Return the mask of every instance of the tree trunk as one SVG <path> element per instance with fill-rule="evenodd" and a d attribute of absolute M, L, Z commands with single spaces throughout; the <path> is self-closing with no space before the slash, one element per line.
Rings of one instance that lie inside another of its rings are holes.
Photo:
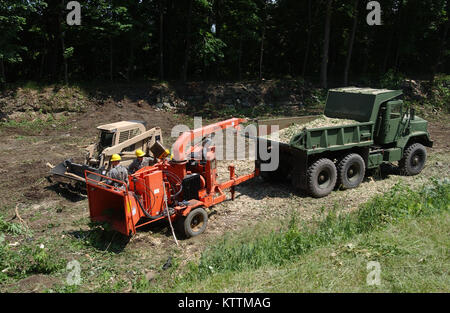
<path fill-rule="evenodd" d="M 164 41 L 163 34 L 164 36 L 163 27 L 163 0 L 160 0 L 159 6 L 160 20 L 160 27 L 159 32 L 160 32 L 159 36 L 160 42 L 159 41 L 160 47 L 160 62 L 159 77 L 161 81 L 164 80 L 164 58 L 163 60 L 164 52 L 164 47 L 163 45 Z"/>
<path fill-rule="evenodd" d="M 309 0 L 308 3 L 308 22 L 307 41 L 306 46 L 304 59 L 303 64 L 302 73 L 302 77 L 304 77 L 306 72 L 306 70 L 309 54 L 310 47 L 311 43 L 312 23 L 311 8 L 312 4 L 312 0 Z"/>
<path fill-rule="evenodd" d="M 62 0 L 61 3 L 61 7 L 59 17 L 59 24 L 60 32 L 61 44 L 63 60 L 64 81 L 64 82 L 67 86 L 68 82 L 68 66 L 67 59 L 65 55 L 65 31 L 63 30 L 64 26 L 62 24 L 64 21 L 63 17 L 63 13 L 65 8 L 64 4 L 64 0 Z"/>
<path fill-rule="evenodd" d="M 222 14 L 223 0 L 217 0 L 213 2 L 214 8 L 214 12 L 216 27 L 216 35 L 215 33 L 216 38 L 221 39 L 222 32 L 223 18 Z M 215 62 L 216 67 L 215 68 L 216 78 L 217 80 L 220 76 L 221 78 L 220 71 L 220 62 Z"/>
<path fill-rule="evenodd" d="M 192 10 L 193 4 L 193 0 L 189 0 L 189 6 L 187 19 L 186 36 L 186 40 L 185 51 L 183 68 L 182 75 L 182 81 L 185 82 L 187 81 L 187 77 L 189 58 L 190 50 L 191 30 Z"/>
<path fill-rule="evenodd" d="M 0 70 L 1 80 L 0 82 L 5 83 L 6 83 L 6 79 L 5 70 L 4 62 L 3 58 L 0 58 Z"/>
<path fill-rule="evenodd" d="M 243 43 L 242 36 L 242 31 L 241 33 L 239 42 L 238 59 L 238 77 L 239 81 L 242 80 L 242 41 Z"/>
<path fill-rule="evenodd" d="M 113 81 L 113 43 L 112 36 L 109 36 L 109 40 L 110 58 L 110 62 L 109 77 L 110 81 Z"/>
<path fill-rule="evenodd" d="M 350 66 L 352 55 L 355 36 L 356 32 L 358 17 L 358 0 L 355 0 L 354 9 L 354 17 L 352 29 L 351 36 L 349 43 L 348 51 L 345 68 L 344 73 L 344 86 L 348 86 L 348 77 Z"/>
<path fill-rule="evenodd" d="M 403 1 L 399 1 L 398 14 L 398 18 L 396 22 L 396 27 L 395 31 L 396 35 L 397 43 L 395 54 L 394 63 L 394 69 L 396 73 L 399 70 L 400 56 L 401 55 L 400 50 L 402 46 L 402 37 L 401 32 L 403 16 Z"/>
<path fill-rule="evenodd" d="M 134 67 L 134 40 L 132 39 L 130 43 L 130 52 L 128 64 L 127 73 L 126 77 L 128 81 L 132 79 Z"/>
<path fill-rule="evenodd" d="M 327 3 L 326 19 L 325 23 L 323 49 L 322 57 L 321 70 L 321 87 L 326 89 L 327 87 L 327 70 L 328 62 L 329 48 L 330 34 L 331 14 L 332 4 L 332 0 L 328 0 Z"/>
<path fill-rule="evenodd" d="M 39 73 L 39 79 L 42 79 L 44 74 L 45 58 L 45 52 L 43 52 L 41 56 L 40 70 Z"/>
<path fill-rule="evenodd" d="M 386 71 L 387 66 L 391 49 L 393 40 L 394 34 L 395 33 L 391 32 L 388 43 L 386 47 L 386 51 L 382 65 L 381 72 L 381 74 L 384 74 Z"/>
<path fill-rule="evenodd" d="M 435 63 L 432 67 L 431 76 L 431 80 L 430 78 L 431 83 L 434 83 L 435 76 L 437 73 L 438 68 L 441 63 L 442 59 L 443 52 L 445 48 L 448 38 L 448 33 L 450 25 L 450 19 L 447 19 L 447 22 L 445 26 L 443 37 L 441 41 L 441 44 L 439 49 L 437 58 Z M 450 2 L 447 2 L 447 18 L 449 18 L 450 3 Z"/>
<path fill-rule="evenodd" d="M 262 80 L 262 72 L 263 62 L 264 46 L 265 34 L 266 30 L 267 16 L 267 1 L 265 0 L 264 3 L 264 10 L 265 14 L 262 32 L 261 41 L 260 51 L 259 70 L 259 80 Z"/>
<path fill-rule="evenodd" d="M 64 82 L 67 86 L 68 82 L 68 64 L 67 59 L 65 55 L 65 41 L 64 36 L 65 38 L 65 32 L 62 32 L 61 37 L 61 45 L 63 53 L 63 59 L 64 77 Z"/>

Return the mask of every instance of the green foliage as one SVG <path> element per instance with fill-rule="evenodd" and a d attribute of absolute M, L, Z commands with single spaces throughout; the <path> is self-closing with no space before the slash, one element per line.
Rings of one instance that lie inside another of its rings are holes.
<path fill-rule="evenodd" d="M 134 292 L 148 292 L 149 288 L 150 290 L 150 285 L 148 280 L 146 279 L 145 275 L 140 275 L 134 282 L 132 286 Z"/>
<path fill-rule="evenodd" d="M 74 52 L 74 47 L 68 47 L 70 48 L 66 48 L 63 54 L 64 58 L 67 59 L 71 57 L 72 57 L 72 56 Z"/>
<path fill-rule="evenodd" d="M 9 222 L 5 221 L 3 217 L 1 215 L 0 218 L 0 232 L 3 232 L 14 235 L 22 235 L 28 233 L 28 230 L 24 225 L 16 223 Z"/>
<path fill-rule="evenodd" d="M 5 76 L 14 80 L 45 79 L 55 82 L 61 79 L 63 62 L 54 60 L 67 59 L 70 79 L 88 80 L 101 79 L 111 74 L 116 79 L 144 78 L 154 79 L 162 68 L 164 79 L 178 79 L 187 59 L 188 77 L 198 79 L 238 79 L 259 77 L 260 62 L 266 78 L 293 77 L 304 74 L 317 78 L 322 56 L 322 42 L 325 19 L 324 1 L 296 0 L 238 0 L 216 1 L 210 0 L 168 1 L 140 1 L 92 0 L 83 2 L 81 25 L 72 27 L 65 23 L 65 16 L 68 12 L 61 1 L 27 0 L 5 0 L 0 2 L 0 59 L 4 64 Z M 383 27 L 369 27 L 365 22 L 365 8 L 361 0 L 350 71 L 351 77 L 362 78 L 382 76 L 387 68 L 410 74 L 428 74 L 431 68 L 441 67 L 443 72 L 448 72 L 449 47 L 441 45 L 448 17 L 448 2 L 444 0 L 421 1 L 385 1 L 382 5 Z M 336 29 L 331 39 L 329 58 L 331 77 L 342 77 L 354 15 L 354 1 L 334 1 L 332 8 L 332 29 Z M 383 86 L 396 86 L 398 79 L 388 72 L 383 79 Z M 402 14 L 415 23 L 404 23 Z M 60 41 L 63 36 L 66 48 L 62 51 Z M 212 33 L 211 26 L 216 25 L 216 32 Z M 443 64 L 438 64 L 439 55 Z"/>
<path fill-rule="evenodd" d="M 207 66 L 220 60 L 224 58 L 223 49 L 227 46 L 223 41 L 215 37 L 212 33 L 205 31 L 207 32 L 201 32 L 200 34 L 202 38 L 198 43 L 198 48 L 197 46 L 198 54 L 199 58 L 203 60 L 204 64 Z"/>
<path fill-rule="evenodd" d="M 423 187 L 420 191 L 415 191 L 401 184 L 396 185 L 390 192 L 377 196 L 372 200 L 362 206 L 357 212 L 345 215 L 338 215 L 333 212 L 329 213 L 325 218 L 308 227 L 300 228 L 294 216 L 290 221 L 287 229 L 260 236 L 249 242 L 243 242 L 225 239 L 218 244 L 206 250 L 202 255 L 198 265 L 191 265 L 191 269 L 185 279 L 193 279 L 204 278 L 213 273 L 232 271 L 242 271 L 248 269 L 255 269 L 265 265 L 282 265 L 307 252 L 314 248 L 330 244 L 339 240 L 349 239 L 359 234 L 363 234 L 384 228 L 388 225 L 396 223 L 406 218 L 429 215 L 439 212 L 450 210 L 450 179 L 433 180 L 431 185 Z"/>
<path fill-rule="evenodd" d="M 402 84 L 405 79 L 405 78 L 402 74 L 397 72 L 392 69 L 391 69 L 381 77 L 380 82 L 380 86 L 381 88 L 392 89 L 400 89 L 402 88 Z"/>
<path fill-rule="evenodd" d="M 9 277 L 19 279 L 26 277 L 33 274 L 50 274 L 63 269 L 65 262 L 56 255 L 55 255 L 54 251 L 50 251 L 37 245 L 21 245 L 18 250 L 14 250 L 5 243 L 0 243 L 0 267 L 2 271 L 0 275 L 0 282 L 6 281 Z"/>

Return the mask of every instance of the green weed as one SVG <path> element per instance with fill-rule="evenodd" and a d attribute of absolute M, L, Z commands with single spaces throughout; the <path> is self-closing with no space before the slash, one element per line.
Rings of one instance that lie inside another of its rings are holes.
<path fill-rule="evenodd" d="M 431 186 L 427 186 L 418 191 L 412 190 L 408 187 L 398 183 L 390 192 L 376 197 L 364 205 L 355 213 L 338 215 L 334 212 L 329 213 L 326 217 L 316 222 L 311 226 L 304 225 L 300 228 L 294 216 L 290 221 L 287 230 L 283 230 L 266 235 L 258 236 L 254 240 L 247 242 L 225 239 L 218 244 L 206 250 L 202 255 L 198 264 L 191 264 L 188 273 L 183 279 L 203 279 L 214 273 L 229 272 L 227 271 L 237 272 L 251 269 L 255 269 L 268 265 L 282 265 L 313 249 L 342 240 L 347 240 L 357 235 L 384 228 L 389 225 L 408 217 L 426 216 L 437 212 L 448 211 L 450 206 L 450 180 L 433 180 Z M 382 253 L 397 253 L 395 249 L 381 248 Z"/>
<path fill-rule="evenodd" d="M 0 232 L 4 232 L 13 235 L 23 235 L 28 233 L 29 232 L 27 228 L 24 225 L 5 221 L 3 217 L 1 215 L 0 217 Z"/>
<path fill-rule="evenodd" d="M 17 279 L 23 278 L 33 274 L 50 274 L 62 269 L 65 263 L 62 259 L 58 258 L 52 251 L 47 251 L 47 249 L 36 245 L 31 246 L 29 245 L 23 245 L 18 250 L 14 250 L 10 247 L 0 243 L 0 267 L 2 271 L 0 275 L 0 283 L 6 280 L 10 277 Z"/>

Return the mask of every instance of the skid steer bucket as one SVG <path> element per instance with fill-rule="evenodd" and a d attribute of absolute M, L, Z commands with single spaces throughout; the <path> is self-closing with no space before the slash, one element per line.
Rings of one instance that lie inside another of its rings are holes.
<path fill-rule="evenodd" d="M 135 226 L 141 217 L 141 212 L 138 208 L 133 192 L 128 191 L 126 184 L 124 182 L 112 179 L 97 173 L 86 171 L 85 175 L 90 215 L 91 220 L 97 222 L 106 222 L 115 230 L 127 236 L 136 232 Z M 120 187 L 115 187 L 106 183 L 109 180 L 120 184 Z"/>
<path fill-rule="evenodd" d="M 50 173 L 52 175 L 66 178 L 75 180 L 81 182 L 85 182 L 85 172 L 87 171 L 95 173 L 100 173 L 103 169 L 97 169 L 84 164 L 73 163 L 71 159 L 69 159 L 51 168 Z M 100 176 L 89 175 L 91 179 L 96 180 L 100 180 Z"/>

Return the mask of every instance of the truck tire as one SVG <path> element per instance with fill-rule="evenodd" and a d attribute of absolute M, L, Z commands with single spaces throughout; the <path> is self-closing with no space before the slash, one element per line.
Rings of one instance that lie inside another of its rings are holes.
<path fill-rule="evenodd" d="M 358 187 L 364 179 L 365 171 L 365 164 L 363 158 L 359 154 L 355 153 L 351 153 L 344 157 L 339 163 L 337 168 L 338 176 L 338 186 L 342 186 L 343 189 L 350 189 Z"/>
<path fill-rule="evenodd" d="M 404 152 L 403 157 L 399 162 L 400 174 L 407 176 L 411 176 L 419 174 L 422 170 L 424 168 L 427 156 L 426 148 L 422 144 L 418 143 L 414 143 L 406 148 Z"/>
<path fill-rule="evenodd" d="M 178 226 L 181 233 L 185 238 L 189 238 L 197 236 L 203 233 L 207 226 L 208 217 L 207 213 L 204 209 L 200 207 L 192 210 L 186 217 L 180 217 Z"/>
<path fill-rule="evenodd" d="M 335 164 L 331 160 L 326 158 L 322 158 L 310 165 L 307 171 L 307 180 L 308 192 L 314 197 L 319 198 L 327 196 L 333 190 L 337 180 L 337 172 Z"/>

